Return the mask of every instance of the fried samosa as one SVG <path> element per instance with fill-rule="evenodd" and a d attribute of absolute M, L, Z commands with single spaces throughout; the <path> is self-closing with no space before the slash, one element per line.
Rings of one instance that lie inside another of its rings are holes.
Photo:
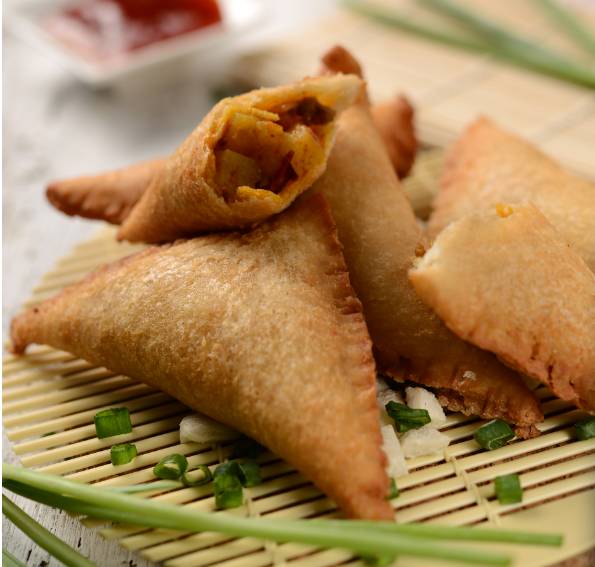
<path fill-rule="evenodd" d="M 113 224 L 122 224 L 134 206 L 146 190 L 150 182 L 165 166 L 168 158 L 161 158 L 120 169 L 100 174 L 56 181 L 49 184 L 46 191 L 47 198 L 54 207 L 68 215 L 107 221 Z M 408 174 L 413 164 L 417 148 L 413 119 L 414 113 L 413 108 L 404 96 L 398 96 L 389 101 L 373 106 L 372 110 L 374 121 L 382 136 L 395 170 L 400 178 Z"/>
<path fill-rule="evenodd" d="M 441 182 L 441 189 L 433 203 L 434 210 L 429 221 L 429 233 L 433 238 L 450 223 L 468 213 L 490 209 L 498 203 L 509 203 L 532 202 L 554 226 L 565 240 L 573 246 L 584 259 L 591 270 L 595 271 L 595 184 L 573 175 L 525 140 L 501 129 L 487 118 L 481 118 L 470 125 L 448 153 Z"/>
<path fill-rule="evenodd" d="M 400 379 L 409 379 L 436 389 L 443 404 L 452 409 L 489 418 L 500 417 L 517 424 L 520 435 L 529 435 L 536 432 L 532 427 L 543 418 L 538 401 L 516 373 L 500 363 L 493 354 L 477 349 L 450 332 L 438 317 L 417 295 L 406 275 L 420 249 L 423 236 L 410 205 L 400 186 L 380 137 L 371 119 L 366 98 L 362 97 L 359 103 L 346 110 L 340 117 L 336 141 L 325 172 L 312 189 L 323 193 L 330 203 L 354 289 L 361 300 L 380 369 Z M 338 46 L 323 58 L 329 72 L 351 70 L 357 65 L 352 56 Z"/>
<path fill-rule="evenodd" d="M 359 302 L 353 292 L 329 209 L 321 196 L 307 196 L 288 211 L 265 222 L 251 232 L 209 235 L 161 247 L 152 247 L 97 271 L 81 282 L 15 318 L 11 330 L 14 353 L 22 353 L 30 342 L 47 344 L 160 388 L 190 407 L 256 439 L 289 462 L 327 493 L 352 518 L 393 519 L 392 507 L 385 499 L 389 486 L 381 444 L 374 364 L 369 337 Z"/>
<path fill-rule="evenodd" d="M 224 99 L 216 105 L 151 180 L 148 187 L 123 223 L 118 234 L 119 239 L 152 243 L 167 242 L 208 231 L 249 226 L 283 210 L 322 174 L 333 142 L 337 114 L 352 103 L 362 88 L 361 80 L 352 74 L 333 77 L 306 79 L 300 82 L 275 88 L 257 90 L 235 97 Z"/>
<path fill-rule="evenodd" d="M 166 159 L 156 159 L 139 163 L 128 167 L 98 175 L 85 176 L 54 182 L 48 185 L 46 192 L 47 199 L 54 207 L 68 215 L 106 221 L 113 224 L 120 224 L 126 219 L 149 185 L 154 176 L 165 166 Z"/>
<path fill-rule="evenodd" d="M 458 336 L 494 353 L 512 367 L 546 384 L 559 397 L 587 410 L 595 411 L 595 276 L 575 250 L 566 243 L 538 209 L 532 204 L 500 205 L 492 210 L 467 215 L 451 224 L 439 234 L 433 245 L 410 272 L 410 278 L 418 294 L 431 306 Z"/>

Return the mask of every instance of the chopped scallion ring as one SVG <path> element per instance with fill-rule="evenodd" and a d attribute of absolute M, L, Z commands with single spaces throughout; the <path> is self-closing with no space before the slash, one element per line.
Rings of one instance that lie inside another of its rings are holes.
<path fill-rule="evenodd" d="M 388 496 L 386 498 L 387 500 L 391 500 L 398 497 L 400 493 L 395 481 L 394 477 L 390 479 L 390 484 Z"/>
<path fill-rule="evenodd" d="M 210 482 L 214 478 L 208 466 L 204 465 L 200 465 L 196 468 L 182 475 L 182 481 L 185 486 L 190 487 L 196 487 L 204 485 Z"/>
<path fill-rule="evenodd" d="M 412 429 L 418 429 L 431 422 L 431 419 L 427 410 L 423 409 L 416 409 L 410 408 L 406 405 L 398 402 L 391 401 L 386 404 L 385 408 L 390 417 L 394 420 L 396 428 L 399 433 L 404 433 Z"/>
<path fill-rule="evenodd" d="M 509 441 L 514 438 L 515 434 L 509 424 L 499 419 L 495 419 L 483 425 L 475 431 L 474 438 L 480 447 L 489 450 L 497 449 L 502 447 Z"/>
<path fill-rule="evenodd" d="M 227 509 L 239 507 L 243 504 L 243 490 L 242 485 L 238 477 L 232 474 L 225 473 L 214 476 L 214 491 L 216 506 L 220 509 Z"/>
<path fill-rule="evenodd" d="M 495 478 L 495 489 L 498 500 L 501 504 L 513 504 L 522 502 L 523 493 L 519 475 L 515 473 L 501 476 Z"/>
<path fill-rule="evenodd" d="M 589 418 L 580 421 L 575 424 L 575 430 L 577 439 L 582 440 L 586 440 L 595 437 L 595 418 Z"/>
<path fill-rule="evenodd" d="M 238 462 L 234 460 L 231 460 L 219 465 L 218 465 L 214 471 L 213 476 L 215 478 L 222 475 L 231 475 L 240 478 L 240 471 L 239 467 Z"/>
<path fill-rule="evenodd" d="M 126 408 L 110 408 L 112 409 L 103 410 L 97 413 L 94 417 L 95 428 L 97 437 L 101 439 L 132 432 L 132 426 L 128 409 Z"/>
<path fill-rule="evenodd" d="M 166 480 L 176 480 L 183 476 L 188 467 L 188 462 L 185 456 L 180 454 L 171 454 L 160 460 L 158 464 L 154 467 L 153 472 L 156 477 Z"/>
<path fill-rule="evenodd" d="M 111 463 L 115 466 L 126 464 L 131 462 L 137 455 L 137 449 L 135 445 L 130 443 L 126 443 L 122 444 L 117 444 L 111 447 L 110 452 Z"/>
<path fill-rule="evenodd" d="M 239 477 L 240 481 L 244 487 L 251 487 L 256 486 L 262 483 L 262 478 L 261 474 L 260 467 L 255 461 L 245 461 L 241 462 L 238 462 L 239 471 L 240 471 Z"/>

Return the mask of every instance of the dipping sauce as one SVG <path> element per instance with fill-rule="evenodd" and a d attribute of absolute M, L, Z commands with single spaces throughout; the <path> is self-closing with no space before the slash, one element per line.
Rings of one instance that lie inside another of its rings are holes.
<path fill-rule="evenodd" d="M 98 60 L 107 60 L 119 57 L 149 45 L 198 30 L 217 23 L 221 21 L 221 13 L 216 0 L 82 0 L 47 18 L 44 24 L 47 31 L 68 47 L 89 59 Z"/>

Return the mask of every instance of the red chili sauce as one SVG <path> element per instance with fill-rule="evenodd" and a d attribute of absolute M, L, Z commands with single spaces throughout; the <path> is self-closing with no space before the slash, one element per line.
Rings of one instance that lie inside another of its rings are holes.
<path fill-rule="evenodd" d="M 89 58 L 96 60 L 105 60 L 120 56 L 146 46 L 207 27 L 221 21 L 221 14 L 217 0 L 83 0 L 47 18 L 44 26 L 52 35 L 72 49 Z"/>

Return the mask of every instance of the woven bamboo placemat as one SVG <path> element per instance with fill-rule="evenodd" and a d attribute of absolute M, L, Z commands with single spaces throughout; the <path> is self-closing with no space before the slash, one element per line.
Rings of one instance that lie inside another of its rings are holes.
<path fill-rule="evenodd" d="M 173 452 L 187 454 L 190 464 L 217 465 L 230 453 L 228 445 L 209 447 L 179 441 L 178 425 L 188 409 L 168 396 L 134 380 L 94 366 L 67 353 L 39 345 L 22 357 L 4 356 L 3 391 L 4 427 L 23 466 L 102 486 L 129 485 L 153 480 L 152 467 L 164 456 Z M 541 388 L 537 390 L 546 416 L 540 438 L 516 442 L 493 452 L 481 452 L 471 437 L 479 420 L 451 413 L 443 429 L 452 443 L 443 453 L 409 460 L 410 474 L 396 480 L 402 494 L 393 501 L 400 522 L 423 521 L 454 525 L 487 524 L 530 530 L 564 532 L 566 539 L 563 549 L 510 548 L 520 567 L 545 566 L 572 556 L 594 546 L 595 484 L 595 440 L 575 441 L 571 425 L 585 415 Z M 255 567 L 272 565 L 321 566 L 360 562 L 341 550 L 317 551 L 302 545 L 274 544 L 251 539 L 236 539 L 209 533 L 195 535 L 125 526 L 109 526 L 84 518 L 82 522 L 148 559 L 173 567 Z M 296 471 L 270 453 L 261 457 L 265 480 L 262 485 L 246 490 L 248 500 L 242 508 L 227 512 L 240 515 L 297 518 L 337 515 L 334 505 Z M 26 305 L 33 305 L 80 279 L 92 269 L 137 250 L 141 247 L 116 243 L 113 228 L 106 228 L 94 238 L 79 245 L 43 278 Z M 92 417 L 98 410 L 116 406 L 129 407 L 134 430 L 118 442 L 134 441 L 140 454 L 133 463 L 115 468 L 110 463 L 110 441 L 96 439 Z M 427 206 L 427 196 L 433 193 L 442 152 L 422 152 L 412 176 L 404 186 L 419 211 Z M 210 486 L 151 495 L 160 500 L 216 513 Z M 523 505 L 502 506 L 494 499 L 493 480 L 497 475 L 519 472 L 525 492 Z M 425 562 L 401 558 L 397 564 L 402 567 L 429 565 Z"/>
<path fill-rule="evenodd" d="M 443 146 L 455 139 L 466 125 L 480 114 L 486 114 L 504 127 L 530 139 L 571 169 L 595 180 L 595 93 L 591 90 L 499 63 L 487 56 L 472 54 L 427 41 L 368 20 L 345 9 L 338 8 L 332 15 L 317 25 L 288 37 L 272 47 L 243 59 L 238 67 L 238 76 L 254 84 L 268 86 L 294 80 L 315 72 L 320 55 L 337 42 L 351 50 L 362 63 L 373 100 L 382 100 L 402 91 L 414 102 L 419 139 L 426 144 Z M 558 48 L 591 66 L 595 63 L 556 30 L 535 5 L 535 0 L 456 0 L 544 45 Z M 375 4 L 385 5 L 394 11 L 440 29 L 457 29 L 444 18 L 439 18 L 412 0 L 369 0 Z M 581 19 L 595 28 L 595 4 L 585 2 Z"/>

